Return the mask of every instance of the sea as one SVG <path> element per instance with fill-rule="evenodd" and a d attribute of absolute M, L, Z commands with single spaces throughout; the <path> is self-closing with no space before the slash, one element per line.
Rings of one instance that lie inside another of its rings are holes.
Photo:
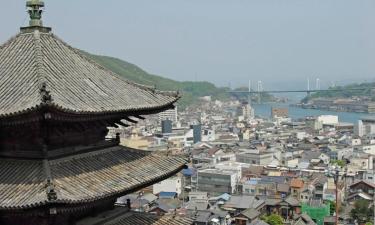
<path fill-rule="evenodd" d="M 308 116 L 331 115 L 337 115 L 340 122 L 344 122 L 356 124 L 361 118 L 370 117 L 375 117 L 375 114 L 362 113 L 344 112 L 328 111 L 324 110 L 312 109 L 304 109 L 299 107 L 291 106 L 291 103 L 266 103 L 254 104 L 253 102 L 252 106 L 254 109 L 256 116 L 263 118 L 271 118 L 271 107 L 278 108 L 288 108 L 289 112 L 289 117 L 295 120 L 303 118 Z"/>

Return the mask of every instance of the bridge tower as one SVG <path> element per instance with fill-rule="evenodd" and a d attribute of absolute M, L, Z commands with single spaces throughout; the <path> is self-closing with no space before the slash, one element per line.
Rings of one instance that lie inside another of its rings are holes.
<path fill-rule="evenodd" d="M 258 94 L 257 98 L 258 96 L 258 104 L 262 103 L 261 102 L 261 98 L 262 86 L 262 81 L 258 81 L 257 90 Z"/>
<path fill-rule="evenodd" d="M 307 78 L 307 97 L 310 97 L 311 94 L 310 89 L 310 80 L 311 79 Z"/>
<path fill-rule="evenodd" d="M 250 107 L 252 107 L 251 104 L 251 80 L 249 80 L 248 87 L 248 92 L 249 90 L 248 97 L 248 103 Z"/>

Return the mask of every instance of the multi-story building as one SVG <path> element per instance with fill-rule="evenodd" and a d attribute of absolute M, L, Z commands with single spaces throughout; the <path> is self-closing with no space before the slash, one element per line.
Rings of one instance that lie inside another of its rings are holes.
<path fill-rule="evenodd" d="M 175 177 L 172 177 L 154 184 L 153 187 L 153 194 L 157 194 L 161 192 L 176 192 L 178 196 L 179 195 L 180 195 L 182 191 L 182 178 L 177 176 L 173 176 Z"/>
<path fill-rule="evenodd" d="M 159 122 L 160 122 L 164 120 L 171 120 L 175 125 L 178 121 L 178 114 L 177 105 L 174 109 L 170 109 L 165 111 L 158 114 L 159 118 Z"/>
<path fill-rule="evenodd" d="M 240 105 L 238 109 L 238 113 L 237 113 L 240 119 L 238 120 L 246 120 L 253 119 L 254 117 L 254 110 L 248 102 L 244 102 Z"/>
<path fill-rule="evenodd" d="M 365 136 L 366 135 L 370 135 L 375 134 L 375 117 L 371 118 L 370 117 L 368 118 L 364 118 L 358 121 L 358 123 L 356 127 L 355 128 L 356 134 L 361 137 Z"/>
<path fill-rule="evenodd" d="M 238 180 L 237 173 L 239 172 L 230 170 L 212 169 L 204 169 L 202 170 L 198 170 L 197 175 L 197 190 L 212 193 L 218 194 L 223 193 L 234 193 L 236 189 L 236 187 Z"/>
<path fill-rule="evenodd" d="M 272 108 L 271 111 L 271 117 L 274 118 L 283 118 L 288 117 L 288 109 L 286 108 Z"/>
<path fill-rule="evenodd" d="M 274 153 L 270 152 L 260 152 L 256 153 L 248 152 L 244 152 L 236 154 L 236 161 L 238 162 L 250 164 L 261 165 L 268 165 L 273 161 L 274 157 Z"/>

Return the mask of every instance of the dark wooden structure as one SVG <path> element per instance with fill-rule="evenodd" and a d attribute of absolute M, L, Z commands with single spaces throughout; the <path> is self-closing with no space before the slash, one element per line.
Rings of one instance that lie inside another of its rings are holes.
<path fill-rule="evenodd" d="M 127 126 L 124 120 L 135 124 L 144 115 L 157 113 L 174 107 L 174 103 L 179 99 L 180 95 L 175 92 L 163 92 L 125 80 L 117 75 L 93 62 L 77 50 L 71 47 L 51 33 L 51 28 L 43 27 L 41 19 L 44 3 L 38 0 L 29 0 L 27 6 L 30 17 L 30 26 L 21 28 L 21 32 L 0 47 L 0 225 L 20 225 L 75 224 L 75 220 L 112 208 L 117 197 L 130 193 L 169 177 L 181 170 L 187 162 L 185 158 L 168 156 L 127 148 L 119 145 L 119 137 L 106 141 L 107 127 L 122 125 Z"/>

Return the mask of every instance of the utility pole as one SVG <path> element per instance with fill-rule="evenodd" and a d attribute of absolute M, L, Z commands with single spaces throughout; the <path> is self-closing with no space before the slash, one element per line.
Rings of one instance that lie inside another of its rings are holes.
<path fill-rule="evenodd" d="M 373 216 L 374 216 L 373 220 L 373 224 L 375 224 L 375 193 L 373 196 Z M 375 173 L 375 169 L 374 165 L 372 165 L 373 173 L 372 179 L 372 183 L 374 183 L 374 182 L 375 176 L 374 178 Z M 373 164 L 373 160 L 371 163 Z"/>
<path fill-rule="evenodd" d="M 338 225 L 339 210 L 338 199 L 338 185 L 339 175 L 339 171 L 337 168 L 334 175 L 335 190 L 336 204 L 335 210 L 336 212 L 335 220 L 335 224 Z"/>
<path fill-rule="evenodd" d="M 335 212 L 335 225 L 338 225 L 339 212 L 338 195 L 338 189 L 339 173 L 339 169 L 334 167 L 332 169 L 328 169 L 326 176 L 333 177 L 335 186 L 335 205 L 336 203 Z"/>

